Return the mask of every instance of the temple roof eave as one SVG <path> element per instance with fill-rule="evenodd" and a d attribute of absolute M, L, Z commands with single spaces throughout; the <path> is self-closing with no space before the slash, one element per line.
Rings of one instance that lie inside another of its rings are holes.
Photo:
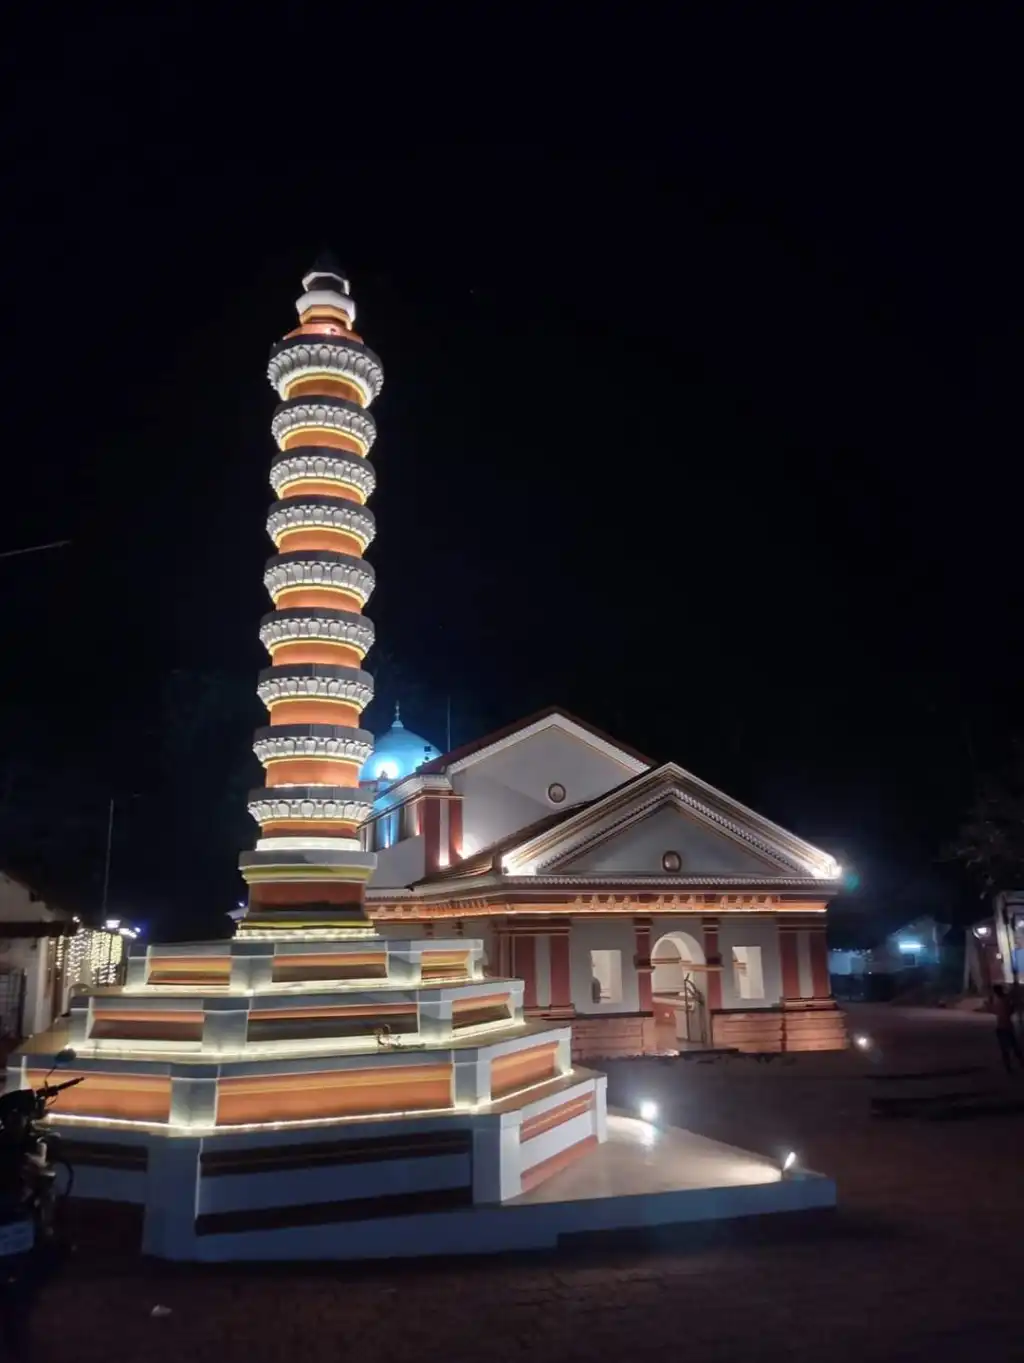
<path fill-rule="evenodd" d="M 760 895 L 812 895 L 817 899 L 829 900 L 841 891 L 841 883 L 814 877 L 758 875 L 632 875 L 628 876 L 540 875 L 512 876 L 495 873 L 486 875 L 460 877 L 396 888 L 368 886 L 367 902 L 379 902 L 400 899 L 405 902 L 431 904 L 489 897 L 499 900 L 516 895 L 550 892 L 553 899 L 564 893 L 575 899 L 582 893 L 611 895 L 630 898 L 678 893 L 687 896 L 697 893 Z"/>

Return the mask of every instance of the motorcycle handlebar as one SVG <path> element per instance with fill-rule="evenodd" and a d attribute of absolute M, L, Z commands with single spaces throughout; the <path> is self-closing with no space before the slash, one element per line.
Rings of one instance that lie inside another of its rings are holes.
<path fill-rule="evenodd" d="M 41 1092 L 44 1097 L 48 1098 L 83 1082 L 85 1076 L 83 1075 L 55 1085 L 45 1084 Z"/>

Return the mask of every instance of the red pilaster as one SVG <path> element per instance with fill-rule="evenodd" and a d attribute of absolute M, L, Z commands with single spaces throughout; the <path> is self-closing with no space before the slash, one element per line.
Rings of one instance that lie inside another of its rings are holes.
<path fill-rule="evenodd" d="M 461 796 L 451 796 L 448 801 L 448 853 L 449 865 L 453 865 L 463 858 L 463 805 Z"/>
<path fill-rule="evenodd" d="M 828 965 L 826 935 L 824 927 L 820 929 L 811 929 L 808 934 L 808 940 L 810 960 L 813 998 L 829 998 L 831 993 Z"/>
<path fill-rule="evenodd" d="M 637 973 L 639 1011 L 646 1013 L 651 1012 L 653 1008 L 652 995 L 651 934 L 651 918 L 639 917 L 634 919 L 635 937 L 635 965 Z"/>
<path fill-rule="evenodd" d="M 523 1008 L 535 1008 L 537 1004 L 537 973 L 535 936 L 531 933 L 515 932 L 512 936 L 513 976 L 523 980 L 524 985 Z"/>
<path fill-rule="evenodd" d="M 572 1005 L 570 959 L 570 939 L 568 926 L 563 930 L 552 932 L 549 938 L 550 964 L 550 987 L 551 1009 L 570 1010 Z"/>
<path fill-rule="evenodd" d="M 441 866 L 441 828 L 440 799 L 435 795 L 429 794 L 424 797 L 421 823 L 424 841 L 425 865 L 427 873 L 436 872 Z"/>
<path fill-rule="evenodd" d="M 779 925 L 779 939 L 782 991 L 782 999 L 800 999 L 801 993 L 797 932 L 795 928 L 783 920 Z"/>
<path fill-rule="evenodd" d="M 706 965 L 713 968 L 707 971 L 706 1002 L 709 1010 L 721 1009 L 722 1005 L 721 959 L 719 948 L 719 919 L 712 917 L 702 919 Z"/>

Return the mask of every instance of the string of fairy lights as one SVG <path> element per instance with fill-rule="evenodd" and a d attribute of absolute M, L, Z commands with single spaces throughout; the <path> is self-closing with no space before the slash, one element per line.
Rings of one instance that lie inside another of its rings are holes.
<path fill-rule="evenodd" d="M 70 989 L 76 986 L 109 986 L 123 983 L 124 970 L 127 959 L 128 944 L 138 936 L 138 930 L 111 918 L 103 928 L 95 929 L 80 925 L 73 936 L 57 938 L 55 964 Z"/>

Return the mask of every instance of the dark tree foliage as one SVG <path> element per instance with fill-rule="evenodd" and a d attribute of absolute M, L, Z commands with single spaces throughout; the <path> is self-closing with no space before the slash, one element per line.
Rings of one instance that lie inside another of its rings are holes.
<path fill-rule="evenodd" d="M 950 849 L 951 855 L 963 864 L 976 882 L 987 892 L 1017 888 L 1024 884 L 1024 742 L 1014 743 L 1012 758 L 1003 770 L 989 775 L 980 781 L 974 800 Z"/>

